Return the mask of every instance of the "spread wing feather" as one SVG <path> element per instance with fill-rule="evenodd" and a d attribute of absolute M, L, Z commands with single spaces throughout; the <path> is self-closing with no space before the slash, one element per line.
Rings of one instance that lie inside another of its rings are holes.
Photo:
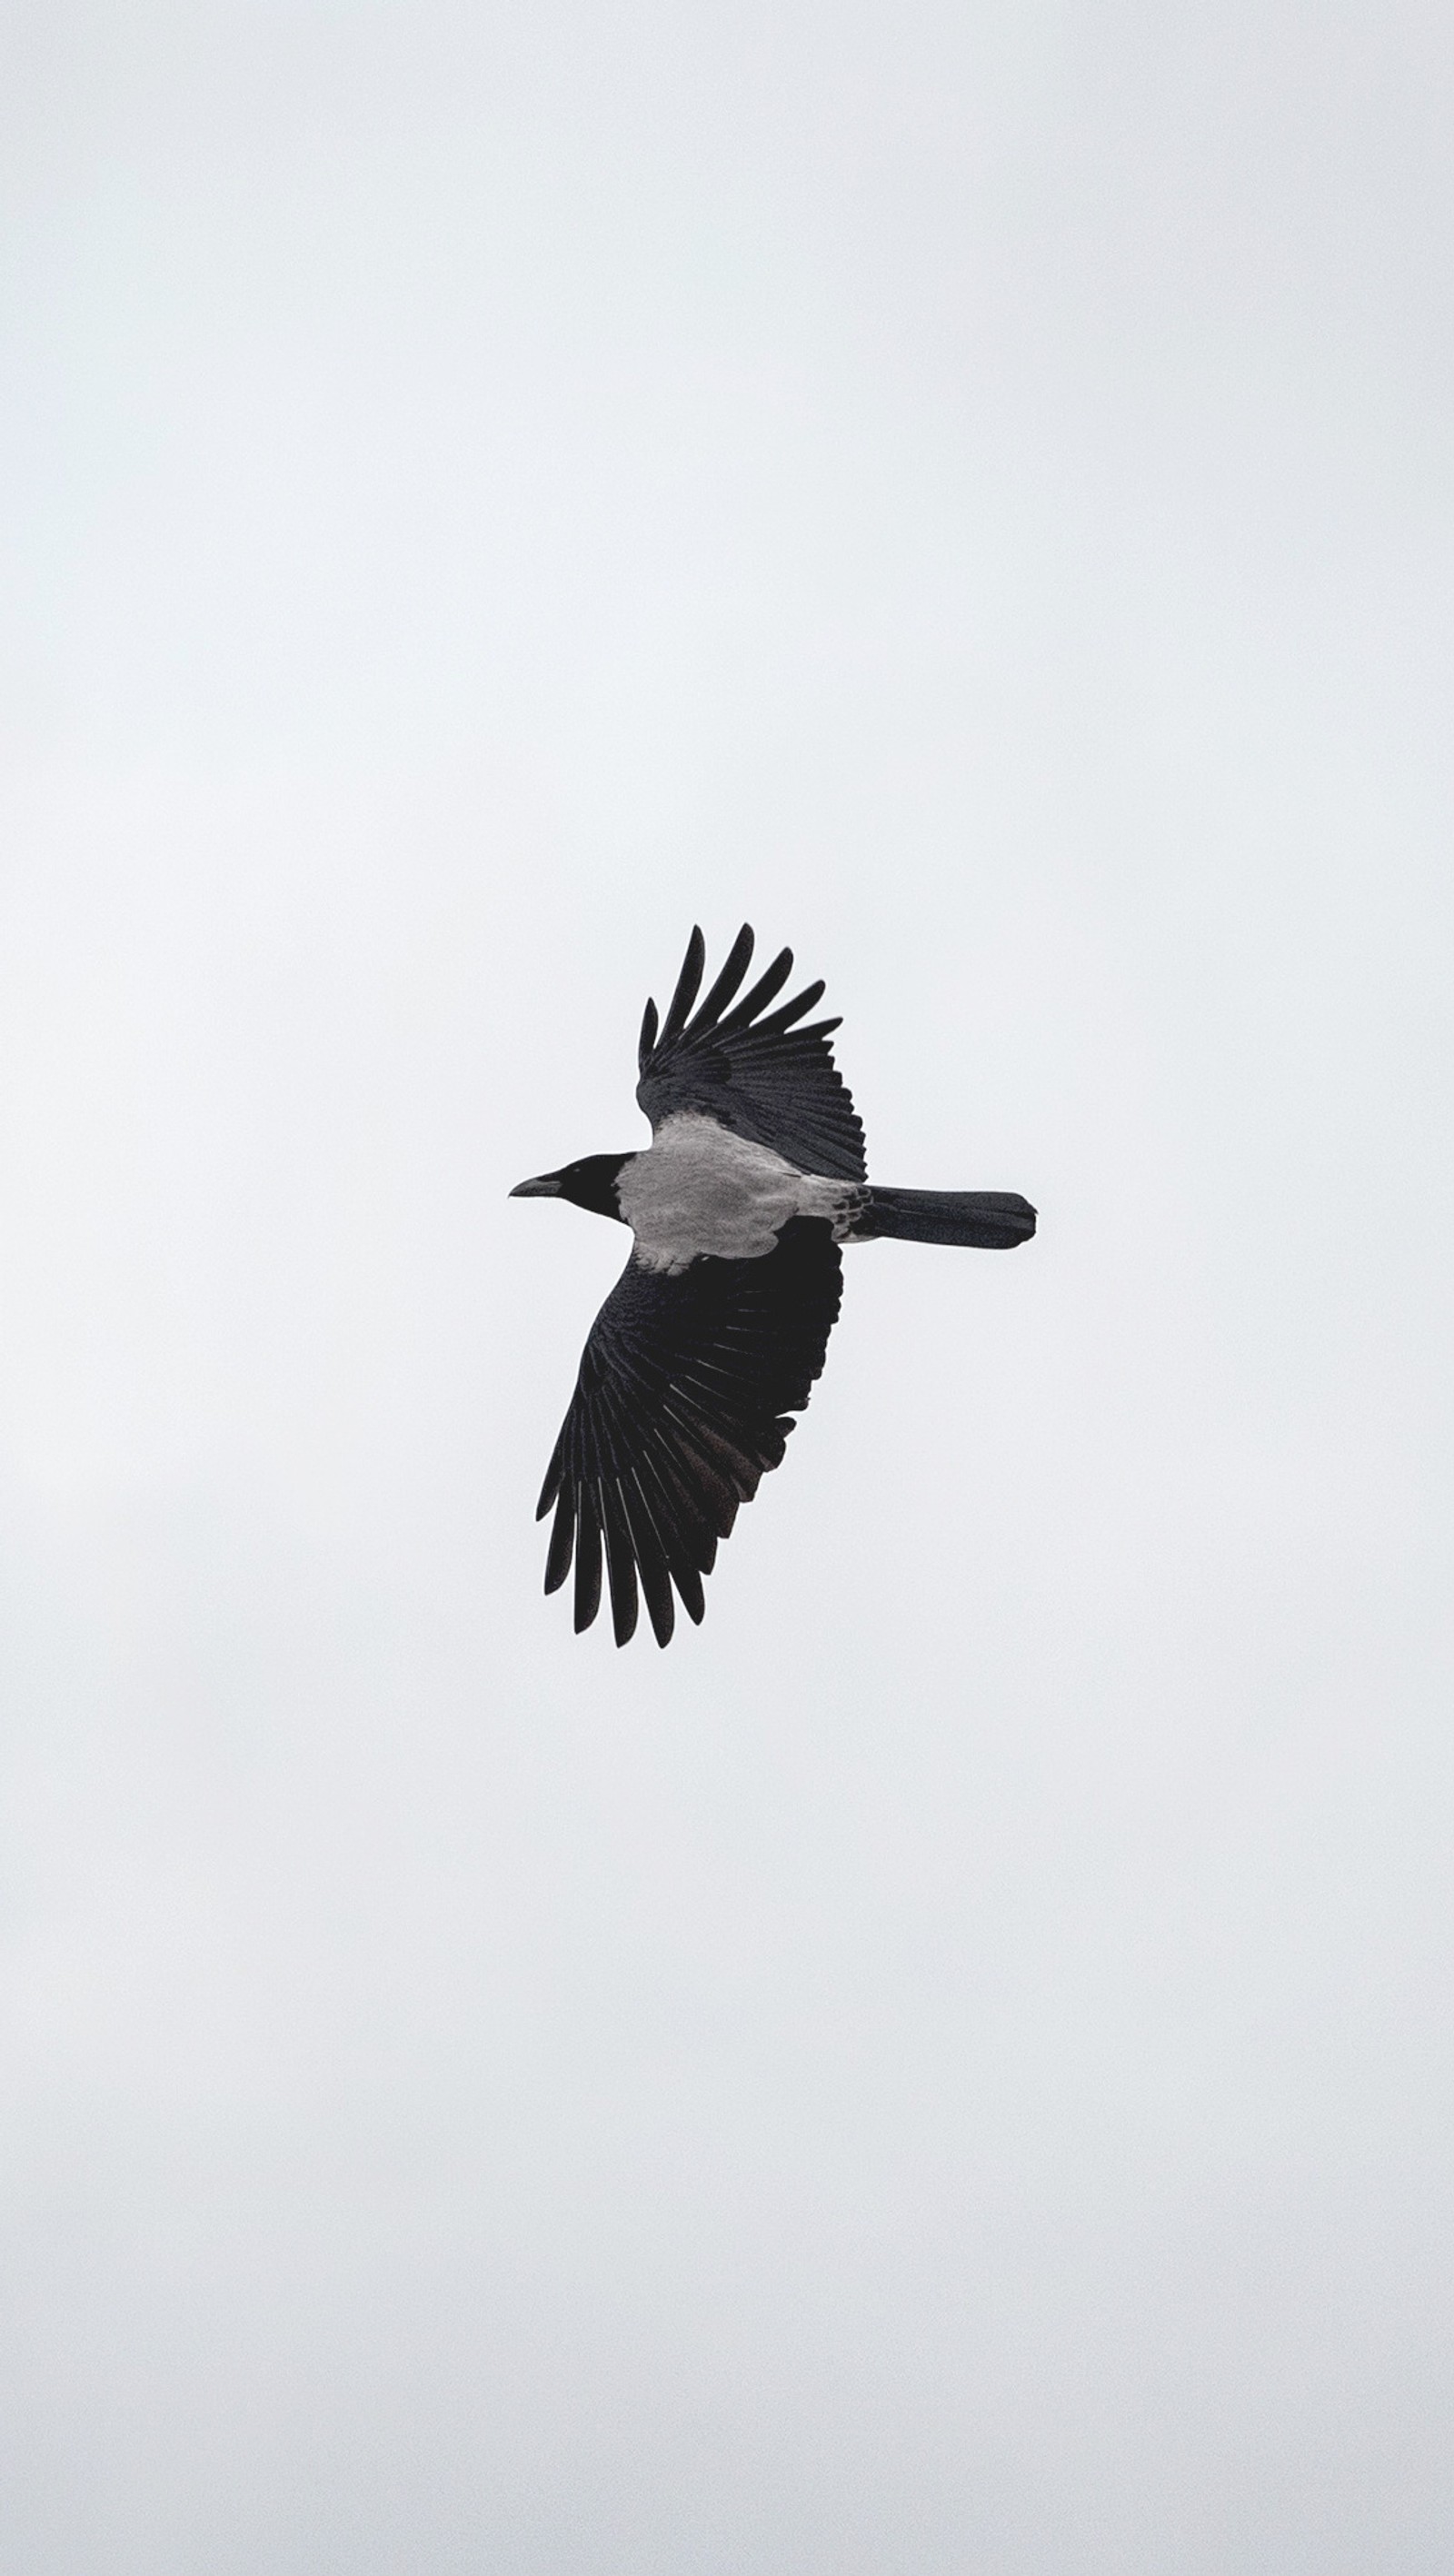
<path fill-rule="evenodd" d="M 830 1177 L 862 1181 L 866 1175 L 863 1132 L 849 1093 L 834 1065 L 830 1040 L 837 1018 L 796 1026 L 821 998 L 825 987 L 819 979 L 775 1009 L 767 1010 L 792 972 L 792 950 L 785 949 L 743 999 L 730 1008 L 753 955 L 754 933 L 745 925 L 700 1008 L 689 1018 L 705 972 L 706 952 L 700 929 L 694 929 L 675 991 L 659 1034 L 655 1002 L 648 1001 L 641 1031 L 637 1099 L 654 1127 L 685 1111 L 706 1112 L 735 1133 L 778 1152 L 795 1167 Z"/>
<path fill-rule="evenodd" d="M 618 1645 L 627 1642 L 637 1623 L 641 1593 L 658 1643 L 666 1645 L 674 1629 L 674 1590 L 695 1623 L 704 1615 L 702 1584 L 742 1502 L 754 1495 L 762 1475 L 781 1462 L 794 1413 L 807 1405 L 841 1301 L 841 1256 L 825 1224 L 799 1217 L 783 1228 L 774 1252 L 754 1260 L 699 1259 L 675 1277 L 644 1268 L 634 1256 L 595 1320 L 582 1357 L 577 1385 L 547 1472 L 537 1517 L 556 1507 L 544 1578 L 547 1593 L 560 1587 L 575 1560 L 575 1629 L 589 1627 L 599 1609 L 604 1568 Z"/>

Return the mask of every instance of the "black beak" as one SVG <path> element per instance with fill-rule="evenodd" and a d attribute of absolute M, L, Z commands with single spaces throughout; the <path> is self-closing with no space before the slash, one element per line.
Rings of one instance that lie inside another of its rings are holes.
<path fill-rule="evenodd" d="M 548 1197 L 561 1195 L 560 1173 L 548 1173 L 522 1181 L 512 1189 L 508 1195 L 522 1197 Z"/>

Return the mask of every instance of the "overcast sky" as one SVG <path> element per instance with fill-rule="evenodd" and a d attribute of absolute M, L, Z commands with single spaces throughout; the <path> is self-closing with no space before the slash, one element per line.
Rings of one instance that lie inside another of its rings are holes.
<path fill-rule="evenodd" d="M 1154 8 L 1131 0 L 623 0 L 11 2 L 1 78 L 0 1597 L 4 2576 L 1444 2576 L 1454 2559 L 1448 1072 L 1454 528 L 1454 27 L 1432 0 Z M 845 1307 L 811 1411 L 718 1562 L 704 1629 L 622 1651 L 542 1596 L 538 1482 L 622 1236 L 570 1207 L 508 1204 L 516 1178 L 645 1136 L 631 1091 L 641 1002 L 666 995 L 694 918 L 717 954 L 744 918 L 824 976 L 878 1179 L 1024 1190 L 1043 1228 L 1014 1258 L 886 1244 L 848 1255 Z"/>

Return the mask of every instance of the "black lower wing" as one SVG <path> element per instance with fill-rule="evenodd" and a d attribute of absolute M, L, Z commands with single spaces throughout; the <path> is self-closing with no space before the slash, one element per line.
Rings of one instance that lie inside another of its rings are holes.
<path fill-rule="evenodd" d="M 561 1586 L 575 1558 L 575 1630 L 590 1626 L 599 1609 L 604 1558 L 617 1644 L 631 1637 L 638 1619 L 638 1580 L 659 1645 L 669 1642 L 675 1621 L 673 1587 L 695 1623 L 704 1615 L 702 1583 L 742 1504 L 784 1455 L 786 1441 L 820 1371 L 841 1298 L 841 1256 L 826 1224 L 796 1217 L 782 1230 L 773 1253 L 755 1260 L 698 1259 L 677 1276 L 647 1269 L 634 1256 L 595 1320 L 583 1354 L 577 1385 L 546 1476 L 536 1517 L 556 1506 L 544 1585 L 548 1593 Z"/>

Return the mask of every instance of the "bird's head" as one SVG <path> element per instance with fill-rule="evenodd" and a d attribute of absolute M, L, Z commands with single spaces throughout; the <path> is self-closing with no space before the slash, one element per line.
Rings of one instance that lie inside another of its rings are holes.
<path fill-rule="evenodd" d="M 560 1169 L 525 1180 L 510 1191 L 511 1196 L 565 1198 L 583 1208 L 623 1222 L 615 1184 L 622 1168 L 635 1157 L 629 1154 L 599 1154 L 575 1160 Z"/>

